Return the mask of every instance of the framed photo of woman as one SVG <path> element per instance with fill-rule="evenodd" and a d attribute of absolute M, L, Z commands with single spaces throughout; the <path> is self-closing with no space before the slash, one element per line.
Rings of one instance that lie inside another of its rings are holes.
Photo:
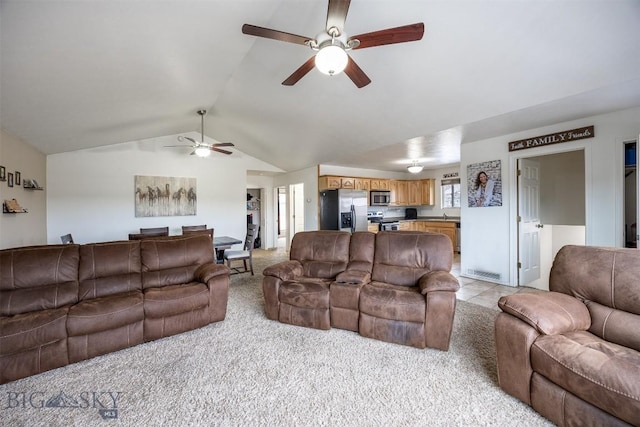
<path fill-rule="evenodd" d="M 8 187 L 13 187 L 14 185 L 14 177 L 13 173 L 8 173 L 7 176 L 7 181 Z"/>
<path fill-rule="evenodd" d="M 15 171 L 15 184 L 16 186 L 20 186 L 21 184 L 21 173 L 19 171 Z"/>
<path fill-rule="evenodd" d="M 501 164 L 500 160 L 490 161 L 467 165 L 468 193 L 468 207 L 485 207 L 502 206 L 502 193 Z"/>

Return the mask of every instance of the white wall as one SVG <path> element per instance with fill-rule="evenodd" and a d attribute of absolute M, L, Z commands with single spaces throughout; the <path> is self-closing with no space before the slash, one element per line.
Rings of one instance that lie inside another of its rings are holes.
<path fill-rule="evenodd" d="M 234 154 L 229 156 L 213 153 L 209 158 L 199 158 L 180 148 L 169 149 L 163 146 L 176 144 L 176 135 L 120 144 L 104 147 L 47 156 L 47 202 L 48 206 L 47 227 L 47 239 L 49 243 L 58 243 L 60 235 L 71 233 L 75 241 L 79 243 L 127 239 L 129 233 L 138 232 L 139 228 L 169 226 L 171 235 L 181 234 L 181 225 L 204 224 L 213 229 L 216 236 L 227 235 L 243 239 L 246 233 L 246 204 L 247 170 L 281 171 L 271 165 L 251 157 L 234 148 Z M 155 176 L 194 177 L 197 181 L 197 214 L 193 216 L 149 217 L 135 217 L 134 206 L 134 175 Z"/>
<path fill-rule="evenodd" d="M 0 130 L 0 166 L 4 166 L 7 174 L 19 171 L 22 179 L 35 179 L 40 186 L 44 187 L 45 191 L 23 189 L 22 185 L 17 185 L 14 178 L 14 187 L 8 187 L 8 181 L 0 182 L 0 201 L 7 199 L 16 199 L 22 208 L 28 209 L 28 213 L 5 214 L 0 213 L 0 249 L 13 247 L 42 244 L 46 244 L 46 216 L 47 212 L 46 195 L 48 184 L 46 177 L 46 156 L 28 144 Z"/>
<path fill-rule="evenodd" d="M 585 225 L 585 193 L 583 189 L 585 185 L 584 160 L 584 154 L 582 150 L 531 158 L 540 162 L 540 219 L 542 224 L 567 225 Z"/>
<path fill-rule="evenodd" d="M 274 176 L 274 187 L 282 186 L 286 187 L 286 195 L 290 193 L 290 186 L 297 184 L 303 184 L 304 188 L 304 227 L 305 231 L 318 230 L 318 205 L 319 201 L 318 178 L 318 166 L 312 167 L 280 175 Z M 289 231 L 292 227 L 288 225 L 287 230 Z"/>
<path fill-rule="evenodd" d="M 517 209 L 515 183 L 515 166 L 517 157 L 528 157 L 585 148 L 586 200 L 586 245 L 623 246 L 624 227 L 623 216 L 623 141 L 635 140 L 640 132 L 640 107 L 614 113 L 587 118 L 489 139 L 461 144 L 461 176 L 463 196 L 468 193 L 466 170 L 468 164 L 493 160 L 502 160 L 503 202 L 502 207 L 470 208 L 464 203 L 461 210 L 462 226 L 462 243 L 461 272 L 464 276 L 470 269 L 498 273 L 502 278 L 495 282 L 513 285 L 517 285 L 517 229 L 515 221 Z M 595 125 L 595 138 L 508 153 L 509 141 L 587 126 Z"/>

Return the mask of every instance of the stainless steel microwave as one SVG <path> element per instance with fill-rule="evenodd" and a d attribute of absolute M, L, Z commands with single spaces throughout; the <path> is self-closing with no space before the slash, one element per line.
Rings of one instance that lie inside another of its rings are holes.
<path fill-rule="evenodd" d="M 390 202 L 391 196 L 390 191 L 386 190 L 372 190 L 370 193 L 370 206 L 388 206 Z"/>

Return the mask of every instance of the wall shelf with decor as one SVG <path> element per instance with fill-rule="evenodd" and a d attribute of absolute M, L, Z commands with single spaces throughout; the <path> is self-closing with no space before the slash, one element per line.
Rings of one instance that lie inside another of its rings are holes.
<path fill-rule="evenodd" d="M 45 189 L 39 185 L 36 180 L 30 179 L 24 179 L 23 182 L 23 188 L 29 190 L 39 190 L 41 191 Z"/>
<path fill-rule="evenodd" d="M 3 210 L 3 213 L 7 214 L 24 213 L 28 213 L 28 211 L 20 206 L 16 199 L 5 199 L 2 206 Z"/>

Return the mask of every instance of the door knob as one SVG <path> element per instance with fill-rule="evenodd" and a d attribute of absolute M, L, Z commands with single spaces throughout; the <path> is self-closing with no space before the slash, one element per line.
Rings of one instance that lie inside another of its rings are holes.
<path fill-rule="evenodd" d="M 542 228 L 545 226 L 542 224 L 538 224 L 537 223 L 536 228 Z"/>

